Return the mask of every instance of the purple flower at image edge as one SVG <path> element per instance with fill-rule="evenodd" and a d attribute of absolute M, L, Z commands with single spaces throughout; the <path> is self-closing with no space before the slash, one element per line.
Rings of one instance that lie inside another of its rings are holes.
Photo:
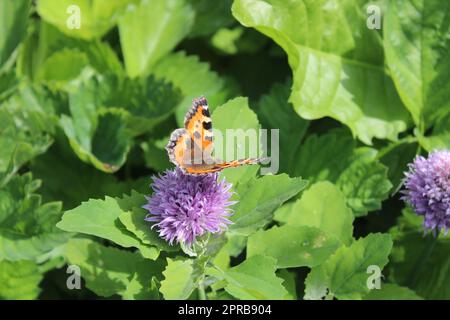
<path fill-rule="evenodd" d="M 405 183 L 405 188 L 402 199 L 409 203 L 417 214 L 424 216 L 424 221 L 423 225 L 426 230 L 430 230 L 437 234 L 443 229 L 446 235 L 450 227 L 450 150 L 435 151 L 429 154 L 428 158 L 421 156 L 417 156 L 413 162 L 409 166 L 409 170 L 406 174 Z"/>
<path fill-rule="evenodd" d="M 190 246 L 195 242 L 196 238 L 208 233 L 220 233 L 226 230 L 228 225 L 232 223 L 228 218 L 232 213 L 231 206 L 237 202 L 229 200 L 233 194 L 231 190 L 232 184 L 223 179 L 219 182 L 217 173 L 201 175 L 186 175 L 179 168 L 172 170 L 167 170 L 162 174 L 154 177 L 151 186 L 154 192 L 150 197 L 146 197 L 148 203 L 142 207 L 150 212 L 144 220 L 156 223 L 152 227 L 157 227 L 160 236 L 170 243 L 181 243 Z"/>

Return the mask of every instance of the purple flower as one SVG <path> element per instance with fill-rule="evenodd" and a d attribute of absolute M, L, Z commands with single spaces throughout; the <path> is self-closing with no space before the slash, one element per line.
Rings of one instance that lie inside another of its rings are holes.
<path fill-rule="evenodd" d="M 154 191 L 153 196 L 147 197 L 148 203 L 143 208 L 147 209 L 150 213 L 145 220 L 155 222 L 154 226 L 158 228 L 159 235 L 171 244 L 175 242 L 191 246 L 197 238 L 207 233 L 219 233 L 226 230 L 231 221 L 227 219 L 233 212 L 229 207 L 237 202 L 229 201 L 233 193 L 229 190 L 233 186 L 225 180 L 218 181 L 218 174 L 192 175 L 184 174 L 179 168 L 168 170 L 158 177 L 153 177 L 153 182 L 151 186 Z"/>
<path fill-rule="evenodd" d="M 439 232 L 444 229 L 446 234 L 450 226 L 450 151 L 444 150 L 442 151 L 436 151 L 429 154 L 428 159 L 421 156 L 416 157 L 413 163 L 409 165 L 409 172 L 406 173 L 404 199 L 411 205 L 417 214 L 424 216 L 424 229 Z"/>

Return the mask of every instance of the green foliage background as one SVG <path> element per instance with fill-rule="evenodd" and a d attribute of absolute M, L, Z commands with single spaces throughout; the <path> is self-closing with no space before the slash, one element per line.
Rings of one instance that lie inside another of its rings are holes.
<path fill-rule="evenodd" d="M 335 0 L 6 0 L 0 1 L 0 299 L 199 299 L 450 299 L 450 239 L 441 235 L 427 261 L 422 258 L 430 243 L 422 236 L 421 219 L 403 205 L 398 192 L 406 166 L 415 155 L 450 146 L 450 2 L 443 0 L 393 0 L 389 1 Z M 144 220 L 146 213 L 142 208 L 152 175 L 170 167 L 164 147 L 172 130 L 180 126 L 193 97 L 207 96 L 216 128 L 280 128 L 280 173 L 261 177 L 257 165 L 227 170 L 222 173 L 233 185 L 236 201 L 233 223 L 225 235 L 211 240 L 206 250 L 212 261 L 191 258 L 177 246 L 168 246 Z M 373 31 L 366 26 L 368 4 L 378 5 L 382 15 L 382 29 Z M 381 290 L 369 290 L 366 284 L 370 265 L 380 266 L 384 275 Z M 67 265 L 79 265 L 83 281 L 81 290 L 67 289 Z M 81 27 L 73 30 L 66 25 L 75 3 L 81 11 Z"/>

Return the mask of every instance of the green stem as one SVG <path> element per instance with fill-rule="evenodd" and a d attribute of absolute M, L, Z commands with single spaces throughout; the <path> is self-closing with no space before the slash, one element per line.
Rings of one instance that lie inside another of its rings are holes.
<path fill-rule="evenodd" d="M 432 232 L 427 238 L 426 240 L 427 240 L 424 247 L 413 268 L 410 273 L 409 279 L 411 279 L 410 282 L 410 287 L 413 288 L 415 287 L 423 269 L 425 267 L 426 263 L 430 257 L 437 242 L 439 234 L 435 236 Z"/>
<path fill-rule="evenodd" d="M 204 275 L 200 280 L 198 285 L 199 297 L 200 300 L 207 300 L 205 291 L 204 282 Z"/>

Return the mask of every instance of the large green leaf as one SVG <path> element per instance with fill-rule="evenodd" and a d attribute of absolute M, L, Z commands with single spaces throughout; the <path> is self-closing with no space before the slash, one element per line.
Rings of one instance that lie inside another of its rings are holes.
<path fill-rule="evenodd" d="M 360 299 L 370 291 L 367 285 L 368 277 L 371 275 L 367 273 L 368 267 L 374 265 L 378 267 L 382 270 L 387 263 L 392 246 L 392 241 L 390 235 L 376 233 L 369 235 L 354 242 L 349 247 L 343 246 L 340 248 L 326 261 L 321 265 L 312 269 L 306 280 L 305 299 L 321 298 L 317 296 L 326 293 L 328 288 L 328 296 L 333 296 L 339 299 Z"/>
<path fill-rule="evenodd" d="M 130 231 L 120 222 L 119 217 L 126 212 L 134 209 L 129 204 L 126 198 L 122 199 L 115 199 L 107 196 L 104 200 L 90 200 L 71 210 L 65 212 L 61 220 L 57 225 L 60 229 L 72 232 L 76 232 L 88 234 L 107 239 L 124 247 L 133 247 L 139 249 L 143 256 L 152 259 L 157 259 L 160 249 L 153 245 L 146 244 L 139 239 L 134 233 Z"/>
<path fill-rule="evenodd" d="M 248 235 L 270 222 L 274 211 L 286 201 L 297 194 L 306 187 L 307 182 L 299 178 L 291 178 L 285 174 L 275 176 L 269 175 L 257 179 L 253 178 L 247 182 L 239 185 L 236 189 L 239 202 L 234 207 L 235 212 L 231 217 L 233 223 L 230 227 L 228 232 L 243 235 Z"/>
<path fill-rule="evenodd" d="M 317 228 L 306 226 L 295 226 L 285 225 L 280 227 L 274 227 L 268 230 L 256 232 L 249 237 L 247 247 L 247 256 L 250 257 L 257 255 L 263 255 L 272 257 L 278 260 L 276 264 L 278 268 L 285 268 L 306 266 L 311 267 L 321 264 L 339 247 L 339 241 L 334 237 L 328 235 Z"/>
<path fill-rule="evenodd" d="M 134 0 L 117 0 L 113 1 L 105 0 L 98 0 L 94 1 L 88 0 L 62 0 L 58 1 L 48 0 L 39 0 L 37 3 L 37 10 L 42 19 L 56 26 L 62 32 L 70 36 L 86 39 L 100 38 L 103 35 L 116 24 L 119 12 L 123 9 L 128 2 L 137 2 Z M 80 27 L 76 28 L 72 21 L 78 17 L 77 10 L 79 10 L 79 17 Z"/>
<path fill-rule="evenodd" d="M 232 9 L 233 14 L 240 23 L 247 27 L 252 27 L 271 38 L 282 47 L 287 54 L 293 75 L 293 84 L 290 99 L 296 111 L 304 118 L 315 119 L 327 116 L 334 118 L 347 125 L 358 138 L 365 143 L 370 144 L 374 138 L 395 140 L 398 134 L 406 129 L 408 115 L 396 93 L 392 82 L 386 75 L 383 68 L 381 40 L 379 34 L 367 28 L 362 6 L 356 1 L 334 1 L 330 2 L 305 0 L 286 1 L 280 0 L 235 0 Z"/>
<path fill-rule="evenodd" d="M 436 116 L 450 112 L 450 83 L 449 79 L 450 71 L 450 17 L 448 13 L 450 9 L 449 1 L 429 0 L 394 0 L 388 2 L 383 30 L 386 60 L 400 96 L 413 117 L 414 121 L 423 129 L 431 126 Z"/>
<path fill-rule="evenodd" d="M 108 297 L 117 294 L 121 295 L 124 299 L 154 299 L 158 297 L 158 290 L 151 286 L 152 278 L 161 279 L 161 274 L 164 266 L 159 262 L 150 261 L 145 259 L 139 254 L 111 247 L 107 247 L 88 239 L 72 239 L 65 247 L 65 254 L 70 264 L 78 266 L 85 281 L 88 288 L 98 295 Z"/>
<path fill-rule="evenodd" d="M 120 19 L 119 26 L 120 40 L 125 62 L 126 70 L 130 77 L 147 74 L 153 65 L 161 58 L 175 47 L 179 41 L 183 39 L 189 31 L 193 23 L 195 14 L 189 3 L 185 0 L 141 0 L 138 5 L 130 5 Z"/>
<path fill-rule="evenodd" d="M 283 220 L 290 226 L 304 226 L 317 227 L 327 235 L 337 238 L 343 243 L 348 245 L 352 242 L 353 224 L 354 217 L 352 211 L 347 207 L 345 195 L 335 186 L 329 182 L 324 182 L 318 182 L 312 186 L 302 194 L 302 197 L 289 207 L 290 212 L 286 214 Z"/>
<path fill-rule="evenodd" d="M 295 164 L 302 140 L 309 126 L 309 122 L 303 119 L 295 113 L 292 106 L 288 101 L 290 90 L 287 84 L 275 84 L 267 95 L 262 96 L 257 105 L 257 113 L 263 129 L 272 129 L 279 130 L 279 141 L 273 141 L 278 144 L 279 150 L 280 172 L 291 173 L 291 168 L 295 167 Z M 275 146 L 268 150 L 276 150 Z M 272 140 L 268 136 L 268 142 Z"/>
<path fill-rule="evenodd" d="M 157 78 L 161 78 L 171 82 L 177 87 L 181 89 L 184 98 L 178 105 L 176 111 L 177 122 L 179 126 L 183 126 L 186 112 L 191 108 L 192 100 L 193 99 L 203 95 L 207 98 L 210 110 L 211 112 L 219 105 L 223 104 L 230 95 L 225 82 L 217 73 L 211 70 L 208 63 L 199 61 L 198 56 L 188 56 L 185 52 L 181 51 L 163 57 L 153 68 L 152 72 Z"/>
<path fill-rule="evenodd" d="M 229 269 L 225 272 L 224 277 L 227 282 L 225 289 L 228 293 L 239 299 L 260 300 L 266 299 L 279 300 L 283 299 L 288 293 L 282 284 L 283 280 L 275 275 L 276 265 L 276 260 L 272 258 L 259 255 L 247 259 L 239 265 Z"/>
<path fill-rule="evenodd" d="M 3 69 L 5 62 L 7 62 L 10 56 L 25 36 L 26 32 L 27 24 L 31 1 L 27 0 L 22 1 L 1 1 L 0 4 L 0 70 Z"/>
<path fill-rule="evenodd" d="M 0 298 L 7 300 L 21 300 L 36 299 L 41 291 L 39 284 L 44 276 L 39 271 L 38 267 L 34 262 L 25 260 L 13 262 L 5 261 L 0 261 Z"/>
<path fill-rule="evenodd" d="M 36 189 L 40 186 L 40 181 L 36 180 L 32 180 L 32 175 L 29 173 L 21 176 L 17 175 L 12 178 L 6 186 L 0 189 L 0 260 L 4 259 L 13 261 L 24 260 L 36 260 L 66 242 L 70 235 L 69 233 L 63 232 L 55 227 L 56 222 L 61 218 L 61 203 L 55 202 L 42 203 L 41 196 L 35 193 Z"/>

